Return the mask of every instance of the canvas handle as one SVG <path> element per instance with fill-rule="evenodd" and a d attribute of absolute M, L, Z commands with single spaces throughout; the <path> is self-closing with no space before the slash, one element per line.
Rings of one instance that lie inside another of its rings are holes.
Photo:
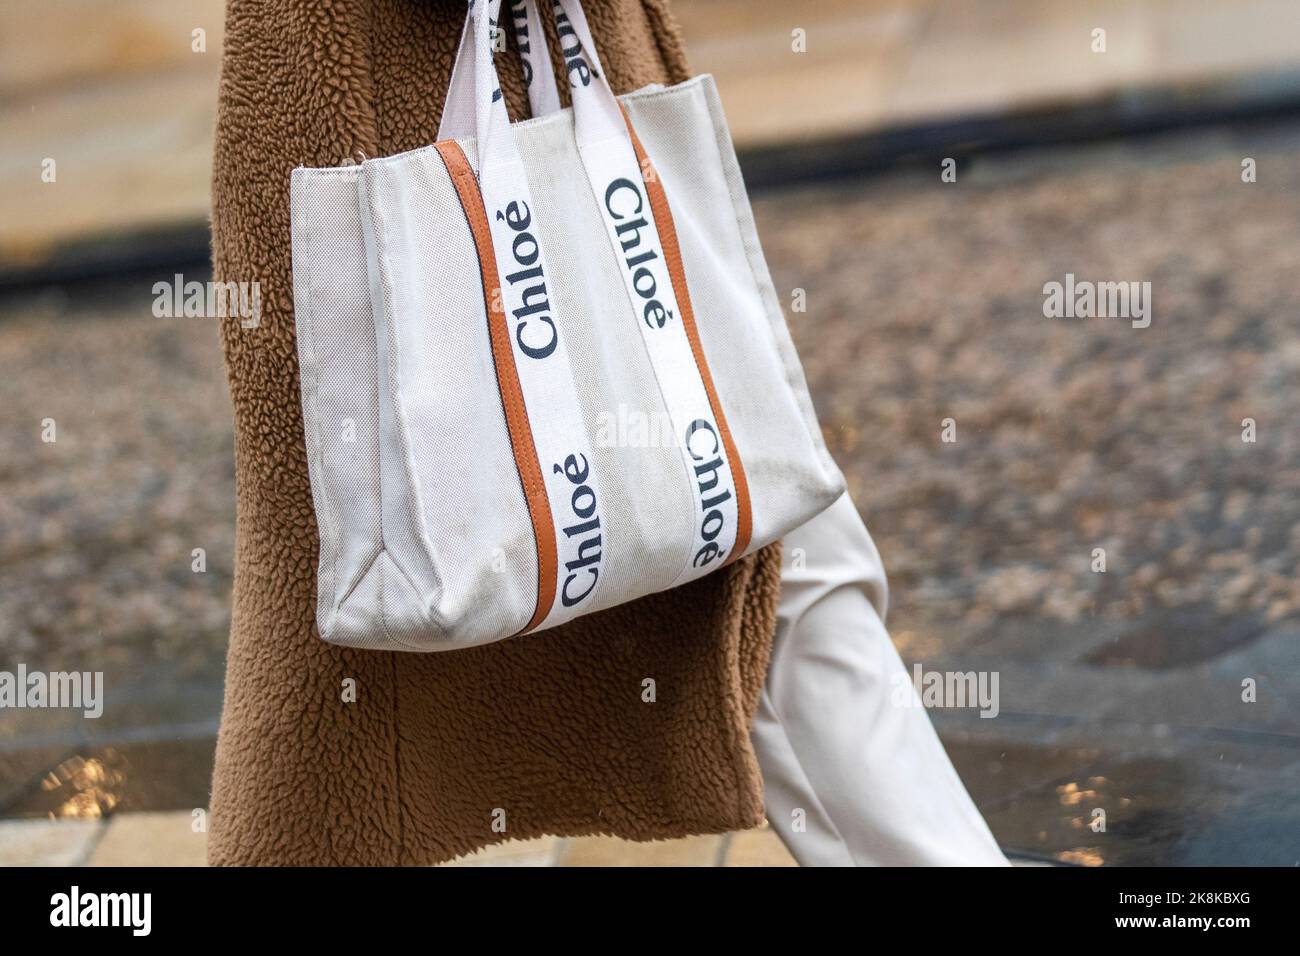
<path fill-rule="evenodd" d="M 483 281 L 484 303 L 503 403 L 509 424 L 512 446 L 526 495 L 538 550 L 538 602 L 525 630 L 549 627 L 586 612 L 596 604 L 603 582 L 605 531 L 601 469 L 593 453 L 567 343 L 571 329 L 553 299 L 548 256 L 525 169 L 504 104 L 493 58 L 493 41 L 501 0 L 469 0 L 466 30 L 458 63 L 462 77 L 453 104 L 459 110 L 471 104 L 478 155 L 477 176 L 459 142 L 443 137 L 435 144 L 463 207 L 475 245 Z"/>
<path fill-rule="evenodd" d="M 569 83 L 574 110 L 577 141 L 580 147 L 604 139 L 627 135 L 620 106 L 606 78 L 584 11 L 579 0 L 555 0 L 553 6 L 565 72 Z M 479 135 L 476 116 L 482 94 L 476 93 L 475 69 L 481 49 L 488 58 L 498 45 L 500 0 L 490 3 L 486 40 L 474 44 L 476 3 L 471 3 L 455 61 L 437 137 L 439 141 Z M 560 99 L 537 0 L 508 0 L 509 13 L 521 59 L 533 117 L 545 116 L 560 109 Z M 493 63 L 491 90 L 499 90 Z"/>
<path fill-rule="evenodd" d="M 587 183 L 605 226 L 606 240 L 617 259 L 625 290 L 625 314 L 639 329 L 677 439 L 684 479 L 694 498 L 694 533 L 673 584 L 682 584 L 746 553 L 752 527 L 745 472 L 712 379 L 695 320 L 673 217 L 661 181 L 609 85 L 579 0 L 555 0 L 555 15 L 561 55 L 572 98 L 576 144 Z M 458 64 L 470 58 L 474 82 L 472 92 L 479 159 L 479 183 L 499 260 L 509 264 L 511 208 L 531 222 L 531 204 L 525 171 L 502 99 L 492 55 L 492 37 L 501 0 L 470 0 L 467 30 Z M 539 451 L 560 453 L 566 440 L 572 442 L 584 428 L 575 398 L 563 405 L 546 399 L 547 411 L 565 407 L 573 414 L 543 418 L 548 426 L 539 437 Z M 553 386 L 572 398 L 577 391 L 563 352 L 553 376 L 539 372 L 536 388 L 524 381 L 524 398 L 546 395 Z M 528 265 L 544 273 L 540 234 L 532 230 L 527 237 Z M 507 315 L 528 309 L 509 280 L 504 285 Z M 467 101 L 463 87 L 448 94 L 461 109 Z M 524 276 L 503 266 L 502 277 Z M 554 455 L 542 454 L 543 461 L 561 460 Z"/>
<path fill-rule="evenodd" d="M 553 0 L 561 56 L 572 99 L 576 142 L 586 178 L 624 281 L 629 318 L 640 329 L 681 454 L 685 479 L 695 500 L 695 536 L 674 584 L 685 583 L 747 552 L 752 526 L 747 478 L 713 381 L 695 320 L 675 225 L 662 181 L 609 83 L 579 0 Z"/>
<path fill-rule="evenodd" d="M 471 8 L 467 13 L 457 50 L 440 120 L 436 140 L 441 141 L 469 137 L 475 134 L 474 81 L 474 64 L 476 57 L 473 45 L 473 12 Z"/>
<path fill-rule="evenodd" d="M 438 141 L 474 135 L 477 141 L 480 175 L 485 167 L 507 165 L 519 161 L 493 58 L 502 0 L 469 0 L 466 19 L 439 128 Z"/>
<path fill-rule="evenodd" d="M 568 80 L 575 118 L 575 132 L 579 148 L 610 138 L 629 139 L 622 110 L 609 84 L 581 4 L 578 0 L 555 0 L 554 8 L 565 74 Z"/>
<path fill-rule="evenodd" d="M 509 0 L 509 9 L 512 26 L 521 61 L 523 74 L 527 86 L 532 117 L 541 117 L 559 110 L 561 106 L 554 70 L 543 25 L 535 0 Z"/>
<path fill-rule="evenodd" d="M 544 116 L 561 109 L 559 94 L 546 37 L 538 8 L 534 0 L 508 0 L 509 13 L 528 93 L 532 117 Z M 437 136 L 438 141 L 465 138 L 476 134 L 475 118 L 474 65 L 477 51 L 472 42 L 474 32 L 471 17 L 467 16 L 451 77 Z M 499 17 L 494 9 L 489 11 L 490 49 L 501 47 Z"/>
<path fill-rule="evenodd" d="M 752 528 L 747 478 L 713 381 L 695 320 L 676 228 L 662 181 L 609 84 L 579 0 L 554 0 L 561 53 L 573 103 L 576 141 L 588 183 L 623 278 L 630 315 L 640 331 L 678 442 L 686 480 L 695 501 L 694 539 L 674 584 L 685 583 L 747 552 Z"/>

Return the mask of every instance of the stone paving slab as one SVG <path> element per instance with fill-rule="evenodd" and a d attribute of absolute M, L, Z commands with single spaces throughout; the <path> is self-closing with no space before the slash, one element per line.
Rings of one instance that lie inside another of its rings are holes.
<path fill-rule="evenodd" d="M 0 866 L 75 866 L 84 864 L 91 854 L 104 829 L 104 825 L 100 820 L 0 821 Z"/>
<path fill-rule="evenodd" d="M 194 831 L 192 814 L 185 812 L 117 814 L 104 821 L 0 821 L 0 866 L 63 866 L 120 867 L 153 866 L 206 866 L 206 833 Z M 716 836 L 639 843 L 608 837 L 565 839 L 550 837 L 499 844 L 440 866 L 535 867 L 634 867 L 715 866 L 751 868 L 797 866 L 773 829 L 766 826 L 752 830 Z M 1017 865 L 1050 865 L 1043 862 L 1017 861 Z"/>
<path fill-rule="evenodd" d="M 950 116 L 1109 96 L 1128 88 L 1201 82 L 1224 76 L 1292 69 L 1297 66 L 1297 35 L 1284 25 L 1295 21 L 1295 6 L 1290 0 L 1250 0 L 1244 3 L 1136 2 L 1129 0 L 1073 0 L 1069 2 L 1021 2 L 1017 0 L 939 0 L 929 5 L 922 32 L 894 79 L 891 98 L 873 124 L 906 118 Z M 1093 52 L 1093 30 L 1105 29 L 1106 52 Z"/>
<path fill-rule="evenodd" d="M 798 865 L 775 831 L 767 826 L 761 828 L 735 833 L 728 835 L 725 851 L 725 865 L 732 867 L 792 867 Z"/>
<path fill-rule="evenodd" d="M 93 867 L 177 866 L 188 867 L 206 866 L 206 831 L 195 829 L 196 819 L 195 814 L 182 812 L 116 814 L 107 821 L 105 830 L 86 864 Z"/>
<path fill-rule="evenodd" d="M 195 814 L 183 811 L 116 814 L 103 821 L 41 820 L 0 822 L 0 865 L 179 866 L 206 866 L 206 833 L 194 830 Z M 442 866 L 535 867 L 564 866 L 732 866 L 751 867 L 795 865 L 774 831 L 766 827 L 742 833 L 640 843 L 609 837 L 559 838 L 547 837 L 524 841 L 508 841 L 479 851 Z"/>
<path fill-rule="evenodd" d="M 19 265 L 45 259 L 59 242 L 96 234 L 128 234 L 140 228 L 161 228 L 205 219 L 209 208 L 215 75 L 211 70 L 178 72 L 159 79 L 140 79 L 66 92 L 24 108 L 0 105 L 0 201 L 6 213 L 0 220 L 0 261 Z M 53 161 L 54 182 L 44 181 L 48 162 Z"/>
<path fill-rule="evenodd" d="M 671 866 L 704 867 L 719 866 L 723 856 L 723 837 L 719 835 L 690 837 L 681 839 L 637 843 L 610 837 L 582 837 L 567 839 L 557 865 L 571 867 L 642 866 Z"/>
<path fill-rule="evenodd" d="M 554 837 L 543 837 L 524 841 L 514 840 L 484 848 L 476 852 L 441 865 L 451 867 L 466 866 L 505 867 L 509 866 L 538 867 L 554 866 L 563 849 L 563 841 Z"/>
<path fill-rule="evenodd" d="M 207 56 L 219 59 L 224 30 L 224 3 L 211 0 L 114 0 L 108 7 L 96 0 L 43 0 L 39 3 L 7 3 L 0 13 L 0 99 L 39 94 L 44 95 L 143 77 L 149 78 L 202 65 L 202 69 L 213 70 L 212 64 L 197 58 Z M 206 32 L 207 54 L 193 51 L 193 30 L 200 28 Z"/>

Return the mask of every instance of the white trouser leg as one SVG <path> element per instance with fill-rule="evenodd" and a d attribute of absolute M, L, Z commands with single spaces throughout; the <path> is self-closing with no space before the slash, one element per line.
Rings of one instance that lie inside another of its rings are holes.
<path fill-rule="evenodd" d="M 888 595 L 880 556 L 847 493 L 827 511 L 787 536 L 774 653 L 751 733 L 764 778 L 768 818 L 800 865 L 1007 865 L 1003 855 L 952 766 L 924 709 L 894 704 L 902 680 L 912 684 L 883 623 Z"/>

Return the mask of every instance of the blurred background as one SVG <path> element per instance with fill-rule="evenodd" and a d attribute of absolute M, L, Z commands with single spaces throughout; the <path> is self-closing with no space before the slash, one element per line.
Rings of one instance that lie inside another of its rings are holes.
<path fill-rule="evenodd" d="M 958 768 L 1002 844 L 1021 861 L 1081 864 L 1300 864 L 1300 298 L 1295 231 L 1300 220 L 1300 20 L 1286 0 L 821 0 L 675 0 L 694 70 L 716 75 L 753 197 L 758 224 L 829 441 L 881 550 L 891 579 L 890 628 L 905 660 L 928 671 L 997 673 L 1000 713 L 986 720 L 972 707 L 931 711 Z M 231 414 L 215 319 L 154 317 L 154 282 L 207 279 L 210 157 L 224 16 L 221 0 L 47 0 L 0 6 L 0 671 L 103 670 L 108 704 L 98 721 L 67 710 L 0 709 L 0 864 L 200 864 L 229 618 L 234 520 Z M 789 864 L 771 830 L 639 846 L 603 839 L 508 843 L 469 860 L 485 864 Z M 1152 321 L 1044 318 L 1044 285 L 1070 274 L 1082 280 L 1151 282 Z M 57 442 L 41 441 L 47 419 L 57 422 Z"/>

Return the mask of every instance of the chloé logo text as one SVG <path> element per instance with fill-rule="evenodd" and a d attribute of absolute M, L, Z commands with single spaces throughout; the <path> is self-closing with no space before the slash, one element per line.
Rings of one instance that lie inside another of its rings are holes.
<path fill-rule="evenodd" d="M 704 543 L 697 551 L 692 562 L 695 567 L 705 567 L 724 555 L 717 541 L 727 522 L 721 506 L 733 498 L 730 488 L 722 485 L 721 471 L 724 467 L 721 442 L 712 422 L 698 418 L 688 426 L 685 435 L 685 443 L 691 457 L 695 462 L 694 471 L 697 487 L 697 495 L 701 509 L 700 538 Z"/>
<path fill-rule="evenodd" d="M 642 214 L 644 207 L 643 195 L 635 183 L 624 177 L 612 181 L 606 189 L 604 198 L 607 211 L 616 222 L 615 231 L 624 256 L 624 266 L 631 274 L 632 287 L 641 299 L 642 317 L 648 327 L 661 330 L 673 315 L 658 298 L 658 281 L 650 265 L 660 261 L 659 253 L 653 246 L 642 248 L 642 229 L 650 229 L 650 225 Z"/>
<path fill-rule="evenodd" d="M 585 455 L 569 454 L 561 464 L 553 464 L 553 472 L 566 478 L 573 487 L 570 502 L 571 516 L 563 529 L 565 551 L 573 556 L 563 563 L 566 573 L 561 591 L 561 601 L 565 607 L 571 607 L 585 600 L 594 590 L 598 581 L 603 554 L 600 516 L 595 492 L 588 483 L 591 468 Z"/>
<path fill-rule="evenodd" d="M 497 211 L 495 216 L 498 221 L 504 221 L 516 233 L 510 245 L 515 269 L 504 277 L 512 288 L 523 282 L 523 288 L 518 291 L 518 306 L 511 311 L 515 321 L 515 339 L 523 354 L 532 359 L 544 359 L 555 351 L 558 339 L 540 259 L 540 249 L 536 237 L 528 230 L 531 223 L 531 210 L 524 201 L 512 201 L 501 211 Z"/>
<path fill-rule="evenodd" d="M 582 52 L 581 42 L 561 5 L 557 2 L 553 6 L 555 17 L 558 37 L 567 75 L 572 86 L 588 87 L 592 78 L 592 71 Z"/>

